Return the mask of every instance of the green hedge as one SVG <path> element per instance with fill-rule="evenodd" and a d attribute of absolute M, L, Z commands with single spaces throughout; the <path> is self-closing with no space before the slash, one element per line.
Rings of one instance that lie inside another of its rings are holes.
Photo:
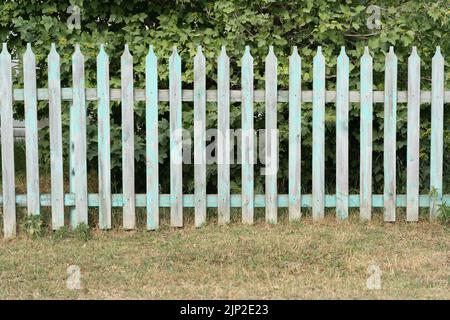
<path fill-rule="evenodd" d="M 399 60 L 398 83 L 399 90 L 406 90 L 407 72 L 407 59 L 413 45 L 417 46 L 422 60 L 422 85 L 424 89 L 430 89 L 431 61 L 436 46 L 440 45 L 444 56 L 450 52 L 450 6 L 447 0 L 429 1 L 375 1 L 381 8 L 382 30 L 369 30 L 365 24 L 369 16 L 365 9 L 373 2 L 361 0 L 334 1 L 330 0 L 246 1 L 171 1 L 123 0 L 111 1 L 93 0 L 81 2 L 70 1 L 82 7 L 81 29 L 68 30 L 66 22 L 70 14 L 66 12 L 69 3 L 40 0 L 2 1 L 0 5 L 0 41 L 6 41 L 16 57 L 21 57 L 27 42 L 31 42 L 38 60 L 38 87 L 46 87 L 46 57 L 52 42 L 56 43 L 62 59 L 62 86 L 71 86 L 71 69 L 70 60 L 75 43 L 80 43 L 86 58 L 86 86 L 96 87 L 95 61 L 100 43 L 105 43 L 111 62 L 111 86 L 120 87 L 120 57 L 125 43 L 129 44 L 135 63 L 135 86 L 142 88 L 144 84 L 144 59 L 149 45 L 153 44 L 159 59 L 160 87 L 167 87 L 168 77 L 167 63 L 173 44 L 178 46 L 183 63 L 183 87 L 192 87 L 193 75 L 193 59 L 197 45 L 202 45 L 207 59 L 208 88 L 214 88 L 216 84 L 216 59 L 221 45 L 226 45 L 232 68 L 231 87 L 240 88 L 240 60 L 245 45 L 250 45 L 255 62 L 255 88 L 264 88 L 264 60 L 269 45 L 273 45 L 279 61 L 279 88 L 288 88 L 288 58 L 292 46 L 297 45 L 302 58 L 304 88 L 311 88 L 312 59 L 318 45 L 322 45 L 327 62 L 327 87 L 331 89 L 335 87 L 336 59 L 341 46 L 345 46 L 351 62 L 350 89 L 357 90 L 359 86 L 359 60 L 365 45 L 369 46 L 374 57 L 374 82 L 378 91 L 383 89 L 384 53 L 393 45 Z M 358 145 L 359 137 L 359 104 L 352 104 L 350 112 L 350 183 L 352 191 L 358 190 L 359 168 Z M 376 104 L 374 119 L 374 192 L 382 192 L 383 180 L 382 155 L 383 104 Z M 327 192 L 334 192 L 335 145 L 334 132 L 335 111 L 334 104 L 328 104 L 326 120 L 326 178 Z M 430 105 L 421 105 L 421 189 L 428 193 L 429 170 Z M 302 185 L 305 192 L 311 188 L 311 105 L 305 104 L 303 108 L 303 148 Z M 406 127 L 407 109 L 405 104 L 398 105 L 398 192 L 405 192 L 406 166 Z M 115 185 L 113 191 L 120 191 L 121 146 L 120 142 L 120 105 L 115 102 L 112 106 L 112 160 Z M 287 145 L 288 119 L 287 104 L 279 104 L 280 150 L 280 193 L 287 190 Z M 136 104 L 136 143 L 137 177 L 142 177 L 145 168 L 144 105 Z M 89 103 L 90 120 L 88 127 L 88 150 L 89 168 L 97 169 L 97 144 L 96 105 Z M 162 104 L 160 110 L 161 151 L 160 158 L 162 172 L 168 172 L 168 105 Z M 449 152 L 450 136 L 449 109 L 446 105 L 444 120 L 445 133 L 444 172 L 450 169 Z M 49 167 L 48 130 L 41 130 L 41 155 L 43 170 Z M 183 105 L 183 126 L 191 129 L 193 120 L 192 102 Z M 216 192 L 216 166 L 208 166 L 208 192 Z M 193 166 L 185 166 L 185 192 L 193 191 Z M 231 109 L 231 127 L 240 127 L 240 107 L 237 103 Z M 232 192 L 239 192 L 240 180 L 239 165 L 232 168 Z M 216 127 L 216 106 L 208 103 L 208 127 Z M 65 104 L 63 117 L 66 152 L 68 136 L 68 105 Z M 48 104 L 42 101 L 39 105 L 40 118 L 48 115 Z M 264 177 L 256 174 L 256 190 L 262 193 Z M 264 128 L 264 113 L 255 118 L 255 128 Z M 23 104 L 15 103 L 16 118 L 23 117 Z M 163 174 L 161 182 L 163 192 L 168 192 L 168 178 Z M 145 190 L 145 179 L 137 179 L 138 192 Z M 444 173 L 445 190 L 449 190 L 449 175 Z M 14 85 L 21 88 L 21 75 L 17 74 Z M 450 87 L 447 57 L 446 88 Z M 257 103 L 255 111 L 264 111 L 264 106 Z"/>

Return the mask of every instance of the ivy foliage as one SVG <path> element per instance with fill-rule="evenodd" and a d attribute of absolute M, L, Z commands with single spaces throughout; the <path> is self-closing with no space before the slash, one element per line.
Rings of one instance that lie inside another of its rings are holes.
<path fill-rule="evenodd" d="M 336 62 L 341 46 L 345 46 L 350 62 L 350 90 L 359 90 L 359 61 L 365 46 L 369 47 L 374 59 L 374 85 L 376 90 L 383 90 L 384 74 L 384 55 L 392 45 L 398 58 L 398 89 L 407 89 L 407 60 L 413 46 L 417 46 L 422 60 L 422 89 L 430 90 L 431 60 L 437 45 L 445 55 L 450 53 L 450 3 L 446 0 L 427 1 L 423 0 L 400 1 L 394 0 L 371 1 L 357 0 L 221 0 L 217 1 L 195 0 L 124 0 L 108 1 L 104 0 L 76 1 L 18 0 L 0 2 L 0 40 L 6 42 L 15 59 L 21 60 L 27 42 L 32 42 L 38 65 L 38 87 L 47 87 L 46 60 L 52 42 L 56 43 L 61 59 L 62 85 L 71 87 L 71 57 L 75 43 L 80 43 L 86 62 L 86 87 L 96 87 L 96 60 L 99 44 L 104 43 L 110 58 L 111 87 L 120 88 L 120 57 L 127 42 L 134 57 L 135 87 L 144 88 L 144 64 L 149 45 L 153 44 L 159 60 L 159 84 L 161 88 L 168 88 L 168 59 L 175 44 L 183 61 L 183 87 L 191 89 L 193 82 L 193 59 L 198 45 L 202 45 L 207 61 L 207 87 L 213 89 L 216 85 L 216 60 L 222 45 L 226 45 L 231 64 L 231 87 L 240 88 L 240 61 L 245 45 L 249 45 L 254 59 L 255 88 L 264 88 L 264 61 L 269 45 L 273 45 L 278 59 L 278 81 L 280 89 L 288 87 L 288 58 L 294 45 L 298 47 L 302 60 L 303 89 L 312 87 L 312 61 L 318 45 L 322 46 L 326 60 L 327 89 L 335 88 Z M 311 188 L 311 105 L 305 103 L 302 107 L 302 187 L 306 193 Z M 326 127 L 326 178 L 327 192 L 333 192 L 335 180 L 335 104 L 327 104 Z M 376 104 L 374 111 L 374 192 L 382 192 L 383 180 L 382 154 L 383 146 L 383 105 Z M 350 111 L 350 188 L 357 191 L 359 182 L 359 104 L 352 104 Z M 399 192 L 405 192 L 406 168 L 406 130 L 407 106 L 401 103 L 398 107 L 398 135 L 397 139 L 398 167 L 397 175 Z M 421 105 L 421 189 L 428 190 L 429 181 L 430 105 Z M 279 103 L 280 153 L 279 192 L 287 192 L 287 159 L 288 111 L 287 104 Z M 120 141 L 120 104 L 112 102 L 112 162 L 115 185 L 113 191 L 120 191 L 121 146 Z M 145 175 L 145 107 L 138 102 L 135 107 L 136 137 L 135 141 L 137 178 Z M 97 166 L 97 132 L 95 103 L 88 103 L 89 118 L 87 131 L 89 168 L 95 170 Z M 169 171 L 168 152 L 168 104 L 160 105 L 160 160 L 161 172 Z M 446 105 L 444 120 L 445 135 L 444 173 L 450 169 L 449 153 L 450 135 L 449 109 Z M 70 5 L 78 5 L 81 9 L 81 29 L 68 29 L 67 22 L 71 15 L 67 10 Z M 367 23 L 372 14 L 366 10 L 372 3 L 380 7 L 381 29 L 369 29 Z M 42 130 L 40 142 L 43 168 L 48 168 L 49 156 L 49 143 L 48 130 Z M 183 108 L 183 127 L 191 130 L 193 122 L 193 103 L 184 103 Z M 240 128 L 240 104 L 232 104 L 230 121 L 232 128 Z M 255 128 L 264 128 L 264 104 L 255 104 Z M 65 150 L 69 151 L 68 142 L 69 106 L 65 103 L 63 116 Z M 185 192 L 193 191 L 193 166 L 185 165 Z M 216 166 L 208 166 L 208 192 L 216 192 Z M 207 104 L 208 128 L 216 127 L 217 116 L 215 104 Z M 232 168 L 232 192 L 239 192 L 240 184 L 239 165 Z M 39 102 L 39 114 L 41 118 L 48 116 L 48 102 Z M 256 192 L 263 192 L 265 178 L 256 174 Z M 15 103 L 15 117 L 23 118 L 23 104 Z M 161 178 L 161 191 L 168 192 L 168 180 L 164 174 Z M 16 87 L 22 87 L 22 74 L 18 71 L 14 79 Z M 450 79 L 447 58 L 445 87 L 449 89 Z M 137 179 L 138 192 L 145 192 L 145 182 Z M 445 187 L 448 192 L 449 174 L 445 175 Z"/>

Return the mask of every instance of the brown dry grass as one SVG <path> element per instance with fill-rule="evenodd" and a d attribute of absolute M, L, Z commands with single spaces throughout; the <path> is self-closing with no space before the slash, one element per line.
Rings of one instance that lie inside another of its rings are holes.
<path fill-rule="evenodd" d="M 418 223 L 398 222 L 394 224 L 383 223 L 379 212 L 375 214 L 372 223 L 360 224 L 354 211 L 349 222 L 337 222 L 330 211 L 323 223 L 313 223 L 309 214 L 299 223 L 288 223 L 284 211 L 277 226 L 270 226 L 262 222 L 264 213 L 258 212 L 258 222 L 251 227 L 235 222 L 227 226 L 217 226 L 212 212 L 207 226 L 195 230 L 192 221 L 192 212 L 186 212 L 186 228 L 174 229 L 167 226 L 168 221 L 167 212 L 163 214 L 161 231 L 149 232 L 143 230 L 144 214 L 139 212 L 139 230 L 131 232 L 120 231 L 120 214 L 115 215 L 115 228 L 107 232 L 94 230 L 92 239 L 86 242 L 69 235 L 66 239 L 58 240 L 48 232 L 45 236 L 31 241 L 22 231 L 17 239 L 0 242 L 0 299 L 48 298 L 93 299 L 119 298 L 156 299 L 214 299 L 218 298 L 231 299 L 275 298 L 286 299 L 320 298 L 333 299 L 403 298 L 422 299 L 449 299 L 450 231 L 441 225 L 428 222 L 423 215 Z M 366 289 L 367 269 L 370 264 L 378 264 L 382 272 L 382 290 L 370 290 Z M 67 267 L 73 264 L 80 266 L 83 290 L 70 290 L 66 289 Z M 234 221 L 239 219 L 238 212 L 234 212 Z"/>

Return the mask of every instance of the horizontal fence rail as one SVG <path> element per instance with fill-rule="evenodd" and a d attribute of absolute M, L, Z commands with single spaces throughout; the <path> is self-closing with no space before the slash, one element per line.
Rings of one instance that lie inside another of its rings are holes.
<path fill-rule="evenodd" d="M 443 202 L 450 202 L 450 195 L 443 194 L 444 124 L 444 103 L 450 103 L 450 91 L 444 90 L 444 59 L 438 47 L 432 61 L 431 92 L 420 89 L 420 59 L 414 47 L 408 61 L 408 91 L 397 91 L 397 59 L 392 46 L 386 55 L 384 91 L 373 91 L 373 60 L 367 47 L 360 61 L 360 91 L 349 91 L 349 59 L 343 47 L 337 59 L 336 91 L 326 90 L 325 68 L 327 64 L 319 46 L 313 61 L 313 90 L 302 90 L 302 60 L 295 46 L 289 61 L 289 90 L 277 90 L 278 62 L 272 46 L 265 61 L 265 90 L 254 90 L 253 60 L 249 47 L 245 48 L 241 63 L 241 90 L 230 90 L 230 60 L 223 46 L 217 60 L 217 90 L 206 89 L 206 60 L 200 46 L 194 59 L 194 89 L 183 89 L 181 59 L 175 47 L 169 61 L 169 89 L 158 88 L 158 59 L 151 46 L 145 60 L 145 89 L 134 88 L 133 79 L 133 57 L 126 45 L 120 61 L 121 89 L 110 89 L 109 58 L 102 44 L 97 59 L 97 88 L 86 88 L 84 58 L 80 46 L 76 45 L 72 60 L 72 88 L 61 88 L 60 58 L 53 44 L 48 57 L 48 88 L 36 88 L 36 59 L 29 44 L 23 57 L 24 89 L 13 88 L 11 55 L 4 43 L 0 58 L 0 104 L 2 172 L 2 195 L 0 201 L 2 207 L 4 237 L 14 237 L 16 233 L 16 206 L 25 206 L 29 215 L 39 215 L 41 207 L 51 207 L 53 230 L 64 226 L 64 207 L 71 207 L 70 223 L 73 228 L 88 221 L 88 207 L 98 207 L 100 229 L 111 229 L 112 207 L 123 207 L 123 229 L 136 229 L 136 207 L 146 207 L 146 228 L 153 231 L 159 227 L 159 208 L 170 207 L 170 225 L 176 227 L 183 227 L 183 207 L 195 208 L 195 226 L 200 227 L 206 223 L 206 208 L 218 208 L 218 224 L 230 223 L 230 208 L 242 208 L 242 223 L 254 223 L 254 208 L 265 208 L 265 218 L 268 223 L 276 223 L 280 206 L 288 208 L 290 221 L 301 219 L 302 208 L 312 208 L 313 221 L 324 219 L 324 208 L 336 208 L 336 219 L 348 219 L 348 208 L 360 208 L 360 220 L 371 220 L 372 208 L 384 208 L 384 221 L 396 221 L 396 208 L 405 207 L 407 221 L 417 221 L 419 207 L 429 208 L 430 219 L 435 219 Z M 49 101 L 51 194 L 41 193 L 39 187 L 37 101 Z M 206 102 L 217 102 L 218 156 L 218 194 L 206 194 Z M 15 195 L 13 105 L 14 101 L 23 101 L 25 106 L 26 194 Z M 194 194 L 183 194 L 182 101 L 194 102 Z M 383 194 L 372 194 L 372 143 L 373 107 L 375 103 L 384 103 L 384 187 Z M 146 194 L 135 193 L 134 146 L 134 102 L 145 101 L 146 149 Z M 242 139 L 241 154 L 242 194 L 230 194 L 230 106 L 232 102 L 241 102 Z M 98 110 L 98 193 L 87 193 L 86 125 L 87 101 L 97 101 Z M 165 178 L 170 179 L 170 194 L 160 194 L 158 164 L 158 102 L 169 102 L 170 124 L 170 172 Z M 111 193 L 111 172 L 110 105 L 112 101 L 121 101 L 122 131 L 122 194 Z M 419 161 L 420 107 L 422 103 L 431 103 L 430 194 L 419 194 Z M 301 194 L 301 103 L 312 103 L 312 194 Z M 349 103 L 360 103 L 360 194 L 349 194 Z M 325 194 L 325 109 L 327 102 L 336 104 L 336 194 Z M 396 153 L 397 103 L 408 103 L 407 172 L 407 194 L 397 194 Z M 289 103 L 288 194 L 279 194 L 277 183 L 279 158 L 277 116 L 277 103 Z M 254 194 L 255 151 L 258 145 L 254 138 L 254 103 L 265 103 L 265 133 L 264 138 L 265 194 Z M 61 101 L 70 101 L 70 152 L 69 192 L 64 192 Z"/>
<path fill-rule="evenodd" d="M 182 101 L 187 102 L 194 102 L 194 90 L 188 89 L 182 89 Z M 98 101 L 97 88 L 86 88 L 86 101 Z M 241 90 L 229 90 L 230 102 L 242 102 L 242 94 Z M 61 88 L 61 99 L 64 101 L 72 101 L 73 97 L 72 88 Z M 159 102 L 170 102 L 169 90 L 163 89 L 159 89 L 157 92 Z M 301 93 L 301 102 L 310 103 L 313 101 L 313 90 L 303 90 Z M 146 101 L 146 89 L 134 89 L 134 101 Z M 218 90 L 206 90 L 206 102 L 218 102 Z M 49 100 L 49 96 L 48 89 L 40 87 L 37 91 L 37 100 L 42 101 Z M 277 98 L 278 102 L 289 102 L 289 90 L 277 90 Z M 265 90 L 253 90 L 254 102 L 265 102 Z M 431 91 L 420 91 L 420 103 L 431 103 L 432 100 Z M 349 102 L 354 103 L 361 103 L 361 95 L 359 91 L 349 91 Z M 110 89 L 110 101 L 121 101 L 121 89 Z M 384 103 L 384 91 L 373 91 L 373 103 Z M 336 91 L 331 91 L 327 90 L 325 93 L 325 103 L 331 103 L 336 102 Z M 397 99 L 398 103 L 408 103 L 408 91 L 397 91 Z M 23 89 L 13 89 L 13 95 L 14 101 L 24 101 L 24 93 Z M 444 103 L 450 103 L 450 91 L 444 91 Z"/>

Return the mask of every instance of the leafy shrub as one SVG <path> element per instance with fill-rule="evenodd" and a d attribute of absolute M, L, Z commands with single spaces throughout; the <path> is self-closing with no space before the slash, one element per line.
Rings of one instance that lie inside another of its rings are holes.
<path fill-rule="evenodd" d="M 66 23 L 69 16 L 67 2 L 18 0 L 0 2 L 0 41 L 7 41 L 14 57 L 20 60 L 27 42 L 32 42 L 38 65 L 38 87 L 47 87 L 46 58 L 52 42 L 56 43 L 61 59 L 61 79 L 64 87 L 71 87 L 71 57 L 75 43 L 80 43 L 86 60 L 86 87 L 96 87 L 96 57 L 100 43 L 105 43 L 110 59 L 111 87 L 120 87 L 120 56 L 127 42 L 134 57 L 135 88 L 144 88 L 144 64 L 149 45 L 153 44 L 159 60 L 159 84 L 161 88 L 168 88 L 168 59 L 173 45 L 177 45 L 183 62 L 183 87 L 190 88 L 193 82 L 193 60 L 197 45 L 203 45 L 207 63 L 207 87 L 216 87 L 216 60 L 221 45 L 226 45 L 231 64 L 231 88 L 240 88 L 240 60 L 245 45 L 250 45 L 255 62 L 255 88 L 264 88 L 264 61 L 269 45 L 273 45 L 279 62 L 279 88 L 288 88 L 288 58 L 294 45 L 298 46 L 302 59 L 303 89 L 311 89 L 312 61 L 318 45 L 322 45 L 327 64 L 326 73 L 328 90 L 335 88 L 336 59 L 341 46 L 345 46 L 350 60 L 350 89 L 359 89 L 359 61 L 365 46 L 369 46 L 374 59 L 374 90 L 383 90 L 384 74 L 384 53 L 393 45 L 399 60 L 398 90 L 407 90 L 407 59 L 413 45 L 417 45 L 422 61 L 422 89 L 430 90 L 431 60 L 436 46 L 440 45 L 444 56 L 450 54 L 450 11 L 446 0 L 377 1 L 373 3 L 381 7 L 382 30 L 369 30 L 366 25 L 369 14 L 365 11 L 372 1 L 358 0 L 339 1 L 319 0 L 289 0 L 283 1 L 261 0 L 222 0 L 216 1 L 198 0 L 154 1 L 150 4 L 145 0 L 110 1 L 100 0 L 70 2 L 81 6 L 81 29 L 69 29 Z M 383 186 L 383 105 L 378 103 L 374 108 L 374 184 L 374 192 L 381 193 Z M 304 104 L 302 112 L 302 181 L 303 193 L 311 190 L 311 104 Z M 398 192 L 405 192 L 406 178 L 406 129 L 407 107 L 403 104 L 398 106 L 397 162 Z M 279 103 L 278 125 L 280 132 L 280 170 L 279 192 L 287 192 L 288 105 Z M 113 181 L 120 181 L 121 169 L 121 112 L 119 103 L 112 103 L 111 126 Z M 334 190 L 335 164 L 334 106 L 326 105 L 326 185 Z M 422 189 L 428 189 L 429 166 L 430 106 L 421 105 L 421 161 L 420 176 Z M 145 174 L 145 106 L 138 102 L 135 106 L 135 152 L 137 176 Z M 161 103 L 159 111 L 160 151 L 160 172 L 169 172 L 168 151 L 168 104 Z M 97 119 L 95 102 L 88 105 L 89 116 L 87 129 L 89 169 L 97 170 Z M 359 104 L 351 104 L 349 125 L 350 155 L 357 155 L 359 143 Z M 49 141 L 48 130 L 41 130 L 40 147 L 42 166 L 49 166 Z M 359 156 L 350 156 L 350 190 L 358 190 Z M 183 127 L 192 130 L 193 118 L 193 103 L 183 103 Z M 444 173 L 450 171 L 450 132 L 448 124 L 445 129 Z M 68 103 L 63 104 L 64 150 L 68 152 L 69 120 Z M 185 192 L 193 192 L 193 165 L 183 167 L 186 177 L 184 184 Z M 240 106 L 235 104 L 231 107 L 230 122 L 232 128 L 240 128 Z M 262 104 L 255 104 L 255 128 L 264 128 L 264 108 Z M 231 172 L 232 192 L 240 192 L 240 173 L 237 166 L 233 166 Z M 215 104 L 207 104 L 207 128 L 216 128 Z M 215 165 L 208 168 L 208 192 L 214 193 L 216 188 Z M 256 193 L 263 190 L 264 176 L 255 175 Z M 48 116 L 48 102 L 40 101 L 39 116 Z M 136 192 L 145 192 L 145 179 L 136 179 Z M 23 117 L 23 104 L 15 103 L 15 116 Z M 161 192 L 169 192 L 169 179 L 161 179 Z M 20 71 L 14 80 L 17 87 L 21 87 L 23 80 Z M 445 174 L 444 190 L 448 190 L 450 176 Z M 445 84 L 448 89 L 450 82 L 448 71 Z M 120 192 L 120 182 L 112 188 Z M 448 119 L 448 107 L 443 118 Z"/>
<path fill-rule="evenodd" d="M 71 235 L 70 227 L 66 225 L 63 226 L 53 232 L 53 238 L 56 240 L 62 240 L 70 237 Z"/>
<path fill-rule="evenodd" d="M 450 206 L 449 206 L 445 203 L 444 203 L 439 207 L 438 212 L 438 220 L 444 225 L 448 227 L 450 227 Z"/>
<path fill-rule="evenodd" d="M 89 226 L 85 223 L 80 223 L 73 231 L 73 232 L 78 240 L 86 242 L 87 241 L 90 239 L 91 239 L 91 232 Z"/>
<path fill-rule="evenodd" d="M 25 220 L 22 224 L 21 227 L 29 237 L 33 239 L 38 237 L 42 235 L 44 230 L 43 229 L 43 223 L 40 216 L 38 215 L 28 215 Z"/>

